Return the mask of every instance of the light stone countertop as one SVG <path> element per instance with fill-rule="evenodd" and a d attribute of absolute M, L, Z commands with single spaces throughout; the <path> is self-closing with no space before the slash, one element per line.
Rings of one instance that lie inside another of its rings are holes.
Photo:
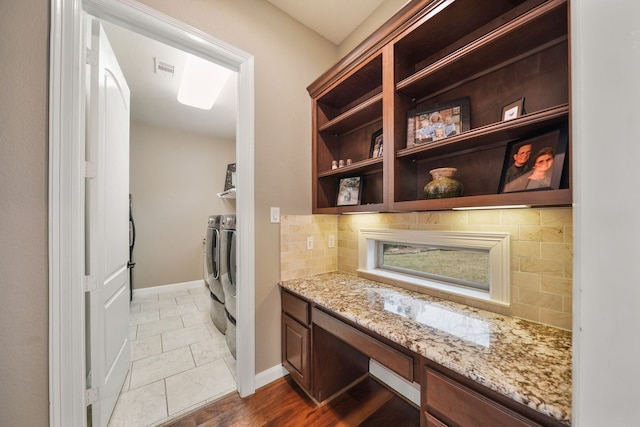
<path fill-rule="evenodd" d="M 487 311 L 358 277 L 347 273 L 333 272 L 280 282 L 282 287 L 402 346 L 516 401 L 569 425 L 571 421 L 572 341 L 571 332 Z"/>

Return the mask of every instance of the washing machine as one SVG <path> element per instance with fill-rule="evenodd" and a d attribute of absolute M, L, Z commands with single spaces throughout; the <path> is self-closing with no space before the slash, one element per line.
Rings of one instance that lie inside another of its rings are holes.
<path fill-rule="evenodd" d="M 220 276 L 221 270 L 221 225 L 222 215 L 211 215 L 208 219 L 207 230 L 205 240 L 205 280 L 210 290 L 211 305 L 210 306 L 210 315 L 214 324 L 219 331 L 224 334 L 226 331 L 226 326 L 227 322 L 224 308 L 225 298 Z"/>
<path fill-rule="evenodd" d="M 236 357 L 236 295 L 237 283 L 236 279 L 237 275 L 236 251 L 237 241 L 236 214 L 222 215 L 220 228 L 221 240 L 221 264 L 220 275 L 222 286 L 224 292 L 226 327 L 226 341 L 230 351 L 234 358 Z"/>

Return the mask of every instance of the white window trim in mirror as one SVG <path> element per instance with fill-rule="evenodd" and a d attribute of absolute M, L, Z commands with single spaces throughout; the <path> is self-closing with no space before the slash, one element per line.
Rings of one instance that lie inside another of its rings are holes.
<path fill-rule="evenodd" d="M 370 279 L 386 283 L 398 285 L 411 285 L 415 288 L 420 287 L 506 306 L 510 306 L 510 233 L 406 230 L 380 229 L 358 229 L 358 273 Z M 489 255 L 489 273 L 490 279 L 489 290 L 474 289 L 443 281 L 437 281 L 400 272 L 379 268 L 378 263 L 380 242 L 399 244 L 432 245 L 457 249 L 468 249 L 488 251 Z"/>

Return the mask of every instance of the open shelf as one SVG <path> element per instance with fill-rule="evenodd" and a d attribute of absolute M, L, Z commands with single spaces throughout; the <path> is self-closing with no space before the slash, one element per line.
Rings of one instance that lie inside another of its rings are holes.
<path fill-rule="evenodd" d="M 220 193 L 217 193 L 217 196 L 222 199 L 235 199 L 236 197 L 236 188 L 232 188 L 230 189 Z"/>
<path fill-rule="evenodd" d="M 543 129 L 556 127 L 568 121 L 569 109 L 568 103 L 560 106 L 530 114 L 508 121 L 499 122 L 471 130 L 439 141 L 426 143 L 397 151 L 397 158 L 407 157 L 416 160 L 442 155 L 447 153 L 458 152 L 482 148 L 492 144 L 499 143 L 503 144 L 507 142 L 522 138 L 531 133 Z"/>
<path fill-rule="evenodd" d="M 453 52 L 399 82 L 396 87 L 397 91 L 414 98 L 418 98 L 474 79 L 556 45 L 567 41 L 567 21 L 566 0 L 551 0 Z"/>

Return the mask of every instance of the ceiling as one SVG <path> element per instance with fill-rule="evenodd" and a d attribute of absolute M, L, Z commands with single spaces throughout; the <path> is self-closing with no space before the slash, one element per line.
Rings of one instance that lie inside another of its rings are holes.
<path fill-rule="evenodd" d="M 103 22 L 104 27 L 131 91 L 131 114 L 132 120 L 203 135 L 216 139 L 235 140 L 237 109 L 237 75 L 233 73 L 222 91 L 220 97 L 211 110 L 205 111 L 183 105 L 177 102 L 176 97 L 186 56 L 184 52 L 108 22 Z M 341 42 L 376 9 L 386 0 L 266 0 L 276 7 L 337 45 Z M 175 66 L 174 77 L 155 72 L 155 58 Z"/>
<path fill-rule="evenodd" d="M 375 10 L 386 0 L 270 0 L 266 0 L 309 28 L 313 30 L 335 44 L 338 45 Z"/>

